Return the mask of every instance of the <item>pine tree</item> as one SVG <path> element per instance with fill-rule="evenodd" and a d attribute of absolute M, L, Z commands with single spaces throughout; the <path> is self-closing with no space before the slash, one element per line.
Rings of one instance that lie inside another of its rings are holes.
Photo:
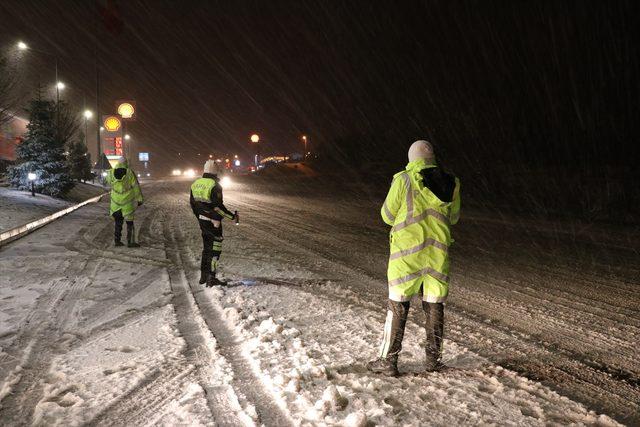
<path fill-rule="evenodd" d="M 36 173 L 35 187 L 37 192 L 54 196 L 61 196 L 74 186 L 70 176 L 65 156 L 65 140 L 60 137 L 61 133 L 56 125 L 57 110 L 54 102 L 41 99 L 39 91 L 37 97 L 31 101 L 27 110 L 30 118 L 25 139 L 16 147 L 17 165 L 8 170 L 12 186 L 25 190 L 29 190 L 31 185 L 28 179 L 28 172 Z"/>
<path fill-rule="evenodd" d="M 68 164 L 72 179 L 79 181 L 92 179 L 91 166 L 91 160 L 85 144 L 83 140 L 84 138 L 84 133 L 79 133 L 77 141 L 69 143 L 68 150 Z"/>

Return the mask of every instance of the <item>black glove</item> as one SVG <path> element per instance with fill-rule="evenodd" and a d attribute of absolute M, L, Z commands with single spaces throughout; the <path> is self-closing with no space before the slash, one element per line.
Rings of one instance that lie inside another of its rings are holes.
<path fill-rule="evenodd" d="M 138 203 L 138 206 L 142 206 L 143 204 L 143 202 L 141 201 L 136 202 Z"/>

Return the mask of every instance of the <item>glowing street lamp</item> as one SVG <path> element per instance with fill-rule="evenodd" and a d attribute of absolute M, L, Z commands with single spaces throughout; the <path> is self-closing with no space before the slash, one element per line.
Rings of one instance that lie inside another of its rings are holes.
<path fill-rule="evenodd" d="M 302 139 L 304 143 L 304 156 L 306 159 L 307 153 L 307 136 L 303 134 Z"/>
<path fill-rule="evenodd" d="M 64 88 L 64 83 L 60 82 L 58 76 L 58 58 L 55 54 L 45 51 L 43 51 L 31 48 L 23 41 L 18 41 L 16 45 L 19 50 L 23 51 L 27 51 L 27 50 L 41 54 L 53 57 L 55 62 L 55 79 L 56 85 L 55 83 L 56 93 L 56 103 L 59 103 L 59 91 Z"/>
<path fill-rule="evenodd" d="M 87 144 L 88 122 L 88 120 L 93 116 L 93 112 L 87 109 L 83 112 L 85 128 L 84 137 L 84 141 L 86 147 Z"/>
<path fill-rule="evenodd" d="M 32 197 L 35 197 L 35 181 L 37 177 L 35 173 L 31 172 L 29 172 L 27 177 L 28 179 L 31 183 L 31 193 Z"/>
<path fill-rule="evenodd" d="M 255 134 L 252 134 L 250 138 L 251 142 L 255 143 L 256 145 L 256 154 L 254 160 L 254 162 L 256 166 L 257 167 L 259 163 L 260 151 L 260 145 L 258 145 L 259 139 L 260 141 L 259 135 Z"/>
<path fill-rule="evenodd" d="M 125 134 L 124 137 L 125 140 L 130 140 L 131 138 L 132 137 L 128 134 Z"/>

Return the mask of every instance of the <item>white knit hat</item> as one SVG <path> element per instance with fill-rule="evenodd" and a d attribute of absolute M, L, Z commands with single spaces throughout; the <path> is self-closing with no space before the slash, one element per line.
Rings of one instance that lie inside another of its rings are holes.
<path fill-rule="evenodd" d="M 215 174 L 219 173 L 218 172 L 218 166 L 215 161 L 216 160 L 207 160 L 204 166 L 204 173 Z"/>
<path fill-rule="evenodd" d="M 429 161 L 435 161 L 435 155 L 432 144 L 430 142 L 423 140 L 418 140 L 413 143 L 410 147 L 408 151 L 408 159 L 410 163 L 417 160 L 422 159 Z"/>

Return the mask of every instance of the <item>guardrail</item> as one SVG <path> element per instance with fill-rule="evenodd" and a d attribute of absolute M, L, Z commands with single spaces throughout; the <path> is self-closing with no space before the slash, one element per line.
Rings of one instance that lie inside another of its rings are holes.
<path fill-rule="evenodd" d="M 22 237 L 51 222 L 80 208 L 90 203 L 94 203 L 100 201 L 100 199 L 108 193 L 104 193 L 104 194 L 91 198 L 80 203 L 69 207 L 47 216 L 20 226 L 14 228 L 4 232 L 0 233 L 0 247 L 12 241 Z"/>

